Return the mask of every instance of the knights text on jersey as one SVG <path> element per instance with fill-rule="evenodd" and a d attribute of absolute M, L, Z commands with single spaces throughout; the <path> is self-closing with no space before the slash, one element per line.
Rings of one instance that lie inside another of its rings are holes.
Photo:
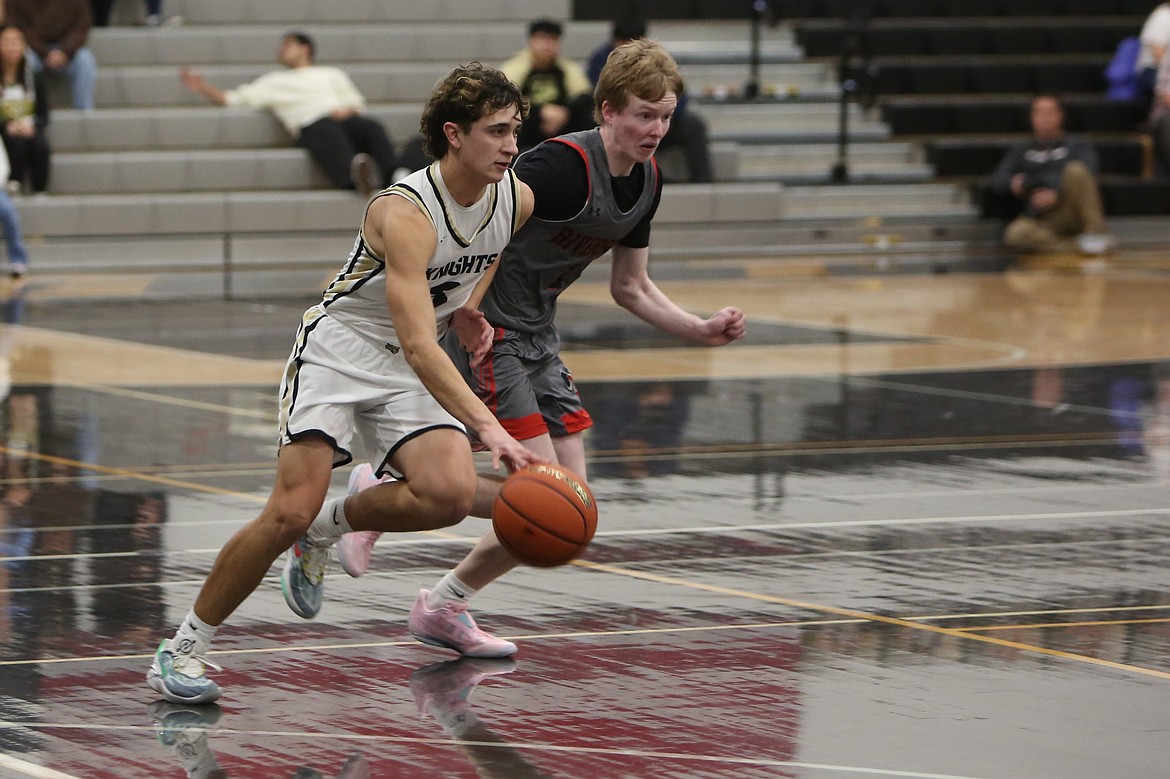
<path fill-rule="evenodd" d="M 483 273 L 495 262 L 515 232 L 519 198 L 517 180 L 510 170 L 500 183 L 489 185 L 480 201 L 467 208 L 458 205 L 449 195 L 441 177 L 439 162 L 410 175 L 373 197 L 400 196 L 415 205 L 428 217 L 436 236 L 436 248 L 426 271 L 440 338 L 445 333 L 454 310 L 466 302 Z M 365 243 L 364 227 L 359 231 L 352 250 L 341 270 L 326 289 L 317 308 L 368 340 L 396 349 L 399 342 L 386 301 L 384 270 L 386 262 Z M 394 236 L 385 236 L 385 240 L 392 241 Z"/>

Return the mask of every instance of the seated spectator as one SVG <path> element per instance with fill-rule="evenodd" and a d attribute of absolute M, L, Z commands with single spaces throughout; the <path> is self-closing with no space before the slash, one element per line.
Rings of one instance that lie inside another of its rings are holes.
<path fill-rule="evenodd" d="M 521 150 L 533 147 L 545 140 L 565 133 L 592 128 L 595 124 L 592 113 L 592 85 L 581 66 L 560 56 L 563 29 L 561 23 L 548 19 L 538 19 L 530 23 L 526 48 L 502 64 L 500 68 L 521 90 L 530 103 L 530 111 L 521 128 L 518 143 Z"/>
<path fill-rule="evenodd" d="M 306 150 L 336 188 L 355 189 L 364 197 L 389 184 L 395 167 L 395 155 L 390 139 L 380 122 L 363 115 L 365 100 L 348 75 L 339 68 L 314 64 L 315 44 L 307 34 L 293 31 L 283 35 L 277 53 L 278 62 L 286 69 L 271 72 L 233 89 L 222 90 L 209 83 L 196 71 L 184 67 L 180 72 L 183 83 L 190 91 L 220 106 L 247 106 L 270 110 L 294 138 L 297 145 Z"/>
<path fill-rule="evenodd" d="M 1154 97 L 1150 115 L 1150 128 L 1153 138 L 1155 158 L 1159 175 L 1170 177 L 1170 56 L 1164 56 L 1158 69 Z"/>
<path fill-rule="evenodd" d="M 16 27 L 0 25 L 0 134 L 10 162 L 11 170 L 8 181 L 8 191 L 13 194 L 21 192 L 27 179 L 31 179 L 31 188 L 34 193 L 43 193 L 48 187 L 50 159 L 50 148 L 45 130 L 49 122 L 49 107 L 42 75 L 33 71 L 26 56 L 27 48 L 23 33 Z"/>
<path fill-rule="evenodd" d="M 685 92 L 678 96 L 679 102 L 672 118 L 670 127 L 658 149 L 663 150 L 681 146 L 686 160 L 690 182 L 709 182 L 713 180 L 709 149 L 707 125 L 701 117 L 687 110 L 688 97 Z M 632 40 L 646 37 L 646 23 L 639 18 L 623 18 L 614 21 L 610 41 L 600 46 L 591 54 L 587 67 L 587 73 L 592 83 L 596 84 L 599 75 L 610 53 L 617 47 Z"/>
<path fill-rule="evenodd" d="M 15 280 L 22 279 L 27 271 L 28 259 L 23 240 L 19 216 L 14 204 L 4 188 L 0 188 L 0 227 L 3 231 L 3 235 L 8 257 L 9 275 Z M 7 180 L 9 164 L 7 155 L 0 145 L 0 176 L 3 180 Z"/>
<path fill-rule="evenodd" d="M 6 23 L 21 29 L 25 34 L 29 49 L 27 55 L 32 68 L 38 72 L 43 70 L 64 75 L 69 81 L 72 92 L 72 108 L 84 110 L 93 110 L 97 76 L 97 62 L 87 43 L 92 21 L 89 0 L 6 0 Z"/>
<path fill-rule="evenodd" d="M 1158 68 L 1170 46 L 1170 2 L 1161 2 L 1151 12 L 1145 21 L 1140 34 L 1141 52 L 1136 66 L 1148 96 L 1152 91 Z"/>
<path fill-rule="evenodd" d="M 175 16 L 165 21 L 162 16 L 162 0 L 145 0 L 145 17 L 144 22 L 146 26 L 154 27 L 161 26 L 165 23 L 169 25 L 177 23 L 180 18 Z M 91 0 L 94 26 L 105 27 L 109 25 L 110 17 L 115 0 Z"/>
<path fill-rule="evenodd" d="M 1086 254 L 1102 254 L 1108 252 L 1114 244 L 1112 237 L 1104 233 L 1103 209 L 1096 179 L 1099 168 L 1097 154 L 1091 143 L 1064 133 L 1064 108 L 1055 96 L 1041 95 L 1032 99 L 1030 116 L 1034 138 L 1014 145 L 1008 152 L 991 175 L 990 187 L 1001 194 L 1009 194 L 1022 201 L 1023 213 L 1008 225 L 1003 241 L 1010 246 L 1027 251 L 1080 251 Z"/>

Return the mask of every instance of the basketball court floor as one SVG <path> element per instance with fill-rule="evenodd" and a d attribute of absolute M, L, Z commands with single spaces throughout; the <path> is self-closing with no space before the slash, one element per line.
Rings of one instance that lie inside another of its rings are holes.
<path fill-rule="evenodd" d="M 514 661 L 469 661 L 410 640 L 404 620 L 415 595 L 459 560 L 487 524 L 474 519 L 443 532 L 383 537 L 362 580 L 332 568 L 323 611 L 313 622 L 294 617 L 280 595 L 277 567 L 220 632 L 212 655 L 225 696 L 213 707 L 168 706 L 143 683 L 152 651 L 185 614 L 223 541 L 260 509 L 274 476 L 274 389 L 300 313 L 313 299 L 141 301 L 118 292 L 129 278 L 33 278 L 3 290 L 2 499 L 0 503 L 0 777 L 298 777 L 741 777 L 977 779 L 1149 779 L 1166 776 L 1170 747 L 1170 274 L 1164 255 L 1121 254 L 1105 266 L 967 274 L 786 276 L 764 261 L 663 265 L 659 284 L 684 307 L 704 313 L 732 303 L 748 312 L 749 338 L 725 349 L 692 348 L 655 333 L 609 303 L 602 268 L 571 289 L 560 316 L 567 360 L 597 423 L 589 441 L 590 481 L 602 511 L 598 534 L 583 559 L 557 570 L 519 569 L 478 595 L 473 609 L 481 625 L 521 646 Z M 343 493 L 349 468 L 336 471 L 333 491 Z"/>

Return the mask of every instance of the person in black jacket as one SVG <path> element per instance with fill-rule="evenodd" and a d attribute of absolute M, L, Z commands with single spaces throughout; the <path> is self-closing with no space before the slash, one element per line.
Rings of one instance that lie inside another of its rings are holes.
<path fill-rule="evenodd" d="M 1099 169 L 1097 155 L 1092 143 L 1064 132 L 1064 110 L 1059 100 L 1052 95 L 1039 95 L 1032 100 L 1030 115 L 1034 138 L 1011 147 L 991 176 L 991 187 L 999 193 L 1013 195 L 1022 201 L 1023 211 L 1006 229 L 1004 242 L 1010 246 L 1027 251 L 1079 251 L 1086 254 L 1104 254 L 1114 246 L 1113 238 L 1105 233 L 1103 210 L 1096 178 Z"/>

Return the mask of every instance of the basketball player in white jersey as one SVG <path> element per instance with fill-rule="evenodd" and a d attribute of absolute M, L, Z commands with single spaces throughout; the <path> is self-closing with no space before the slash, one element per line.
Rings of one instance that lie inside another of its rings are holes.
<path fill-rule="evenodd" d="M 596 117 L 601 127 L 552 139 L 519 156 L 514 169 L 536 194 L 534 215 L 507 248 L 482 301 L 482 313 L 463 316 L 443 342 L 466 379 L 511 434 L 550 462 L 558 462 L 585 479 L 584 433 L 593 423 L 560 356 L 560 341 L 554 322 L 558 297 L 597 257 L 612 252 L 611 291 L 617 304 L 663 331 L 695 343 L 717 347 L 745 337 L 745 322 L 742 310 L 727 306 L 705 319 L 678 307 L 654 283 L 648 273 L 650 225 L 659 202 L 662 180 L 653 156 L 669 126 L 683 83 L 674 59 L 655 41 L 638 40 L 614 49 L 602 71 L 595 92 Z M 477 629 L 449 630 L 452 610 L 465 616 L 469 597 L 517 564 L 489 530 L 469 555 L 431 589 L 422 589 L 408 620 L 411 632 L 426 643 L 440 643 L 468 656 L 505 655 L 516 652 L 516 646 Z M 353 576 L 365 571 L 377 533 L 348 534 L 337 547 L 344 569 Z M 369 483 L 373 475 L 368 465 L 358 465 L 355 476 L 364 469 Z"/>
<path fill-rule="evenodd" d="M 477 492 L 488 494 L 476 472 L 466 428 L 471 426 L 491 452 L 493 466 L 525 467 L 542 459 L 513 438 L 469 388 L 438 342 L 460 307 L 476 292 L 476 285 L 533 210 L 532 192 L 509 171 L 517 150 L 516 137 L 527 107 L 518 89 L 500 72 L 475 64 L 455 69 L 437 85 L 422 115 L 422 133 L 437 162 L 378 193 L 369 201 L 353 250 L 318 304 L 305 311 L 280 388 L 280 447 L 275 486 L 261 515 L 234 535 L 221 551 L 194 605 L 172 639 L 161 642 L 146 678 L 149 686 L 174 703 L 207 703 L 220 697 L 219 686 L 205 676 L 203 657 L 218 626 L 254 591 L 278 555 L 289 550 L 281 581 L 287 603 L 302 617 L 312 617 L 319 608 L 330 544 L 350 529 L 401 532 L 442 528 L 459 522 L 475 507 Z M 382 472 L 400 479 L 353 496 L 325 501 L 333 467 L 351 462 L 350 445 L 355 431 Z"/>

